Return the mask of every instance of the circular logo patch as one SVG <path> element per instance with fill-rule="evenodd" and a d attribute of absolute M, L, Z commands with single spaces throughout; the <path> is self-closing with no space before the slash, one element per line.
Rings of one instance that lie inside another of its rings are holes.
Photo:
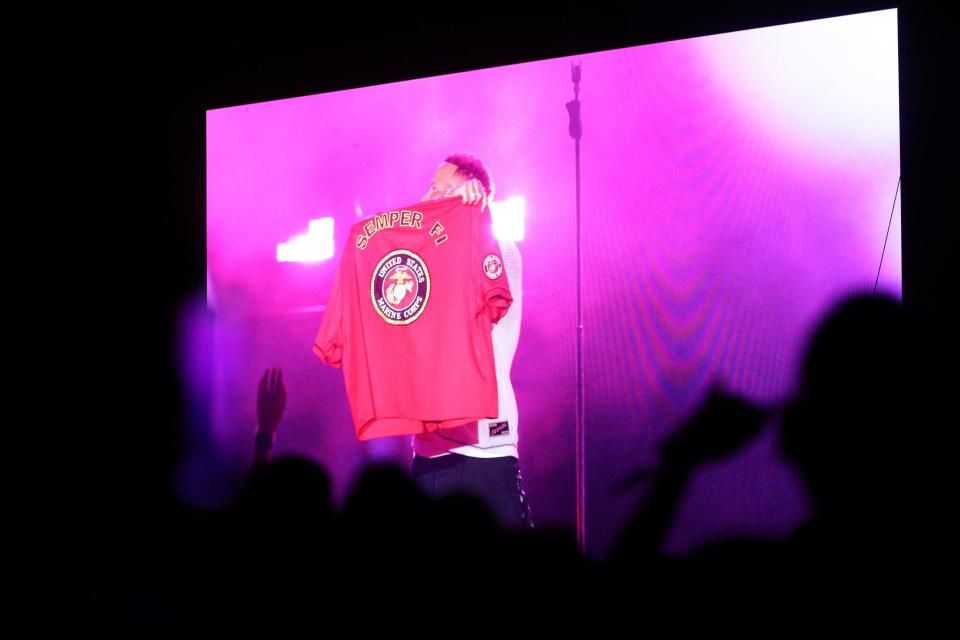
<path fill-rule="evenodd" d="M 416 254 L 407 250 L 399 249 L 390 252 L 381 259 L 374 270 L 371 282 L 371 299 L 374 307 L 380 316 L 388 323 L 398 325 L 411 324 L 423 311 L 429 298 L 430 290 L 429 272 L 423 260 Z"/>
<path fill-rule="evenodd" d="M 483 269 L 486 276 L 491 280 L 499 278 L 503 271 L 503 266 L 499 257 L 495 254 L 489 254 L 484 258 L 483 265 Z"/>

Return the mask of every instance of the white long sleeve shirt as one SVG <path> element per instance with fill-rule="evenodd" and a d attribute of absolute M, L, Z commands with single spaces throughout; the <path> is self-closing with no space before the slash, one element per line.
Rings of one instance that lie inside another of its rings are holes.
<path fill-rule="evenodd" d="M 506 314 L 493 326 L 491 334 L 497 380 L 498 400 L 498 418 L 471 422 L 457 427 L 412 435 L 411 442 L 414 455 L 431 458 L 456 453 L 468 456 L 488 458 L 507 456 L 518 457 L 518 411 L 516 398 L 510 376 L 512 363 L 519 339 L 522 311 L 522 265 L 520 253 L 515 243 L 510 240 L 498 240 L 513 301 Z"/>

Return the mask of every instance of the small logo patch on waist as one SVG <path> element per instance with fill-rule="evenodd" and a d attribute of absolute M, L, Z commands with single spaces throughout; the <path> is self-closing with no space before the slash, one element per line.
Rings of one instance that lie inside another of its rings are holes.
<path fill-rule="evenodd" d="M 489 437 L 498 436 L 509 435 L 510 431 L 508 421 L 500 421 L 498 422 L 492 422 L 488 423 L 489 433 Z"/>

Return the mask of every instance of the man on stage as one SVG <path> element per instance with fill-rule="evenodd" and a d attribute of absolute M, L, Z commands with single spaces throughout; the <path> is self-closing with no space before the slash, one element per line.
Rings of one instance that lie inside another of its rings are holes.
<path fill-rule="evenodd" d="M 498 418 L 479 420 L 456 427 L 418 434 L 412 437 L 413 458 L 412 475 L 419 486 L 431 497 L 458 492 L 473 494 L 484 500 L 502 527 L 509 529 L 533 528 L 533 521 L 523 488 L 519 464 L 517 424 L 518 412 L 516 399 L 510 378 L 511 363 L 518 343 L 522 308 L 522 265 L 518 248 L 512 240 L 498 240 L 513 301 L 508 311 L 493 327 L 491 334 L 497 378 L 499 405 Z M 421 202 L 462 195 L 464 203 L 480 203 L 483 209 L 493 197 L 493 187 L 488 169 L 480 160 L 470 154 L 453 154 L 439 165 Z"/>

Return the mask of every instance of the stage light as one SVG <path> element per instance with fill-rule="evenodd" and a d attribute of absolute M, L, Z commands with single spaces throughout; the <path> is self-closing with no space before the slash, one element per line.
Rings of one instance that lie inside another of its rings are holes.
<path fill-rule="evenodd" d="M 308 223 L 308 233 L 291 237 L 288 241 L 277 245 L 277 262 L 297 262 L 306 263 L 317 262 L 332 258 L 334 254 L 334 220 L 331 216 L 312 220 Z"/>
<path fill-rule="evenodd" d="M 833 162 L 854 150 L 898 143 L 897 136 L 888 133 L 898 125 L 897 12 L 892 10 L 881 11 L 717 35 L 695 41 L 710 69 L 710 77 L 716 85 L 727 87 L 728 97 L 753 115 L 753 120 L 792 148 L 811 148 Z"/>
<path fill-rule="evenodd" d="M 525 199 L 521 196 L 515 196 L 502 201 L 492 202 L 490 207 L 494 234 L 498 239 L 517 241 L 523 240 L 524 234 Z"/>

